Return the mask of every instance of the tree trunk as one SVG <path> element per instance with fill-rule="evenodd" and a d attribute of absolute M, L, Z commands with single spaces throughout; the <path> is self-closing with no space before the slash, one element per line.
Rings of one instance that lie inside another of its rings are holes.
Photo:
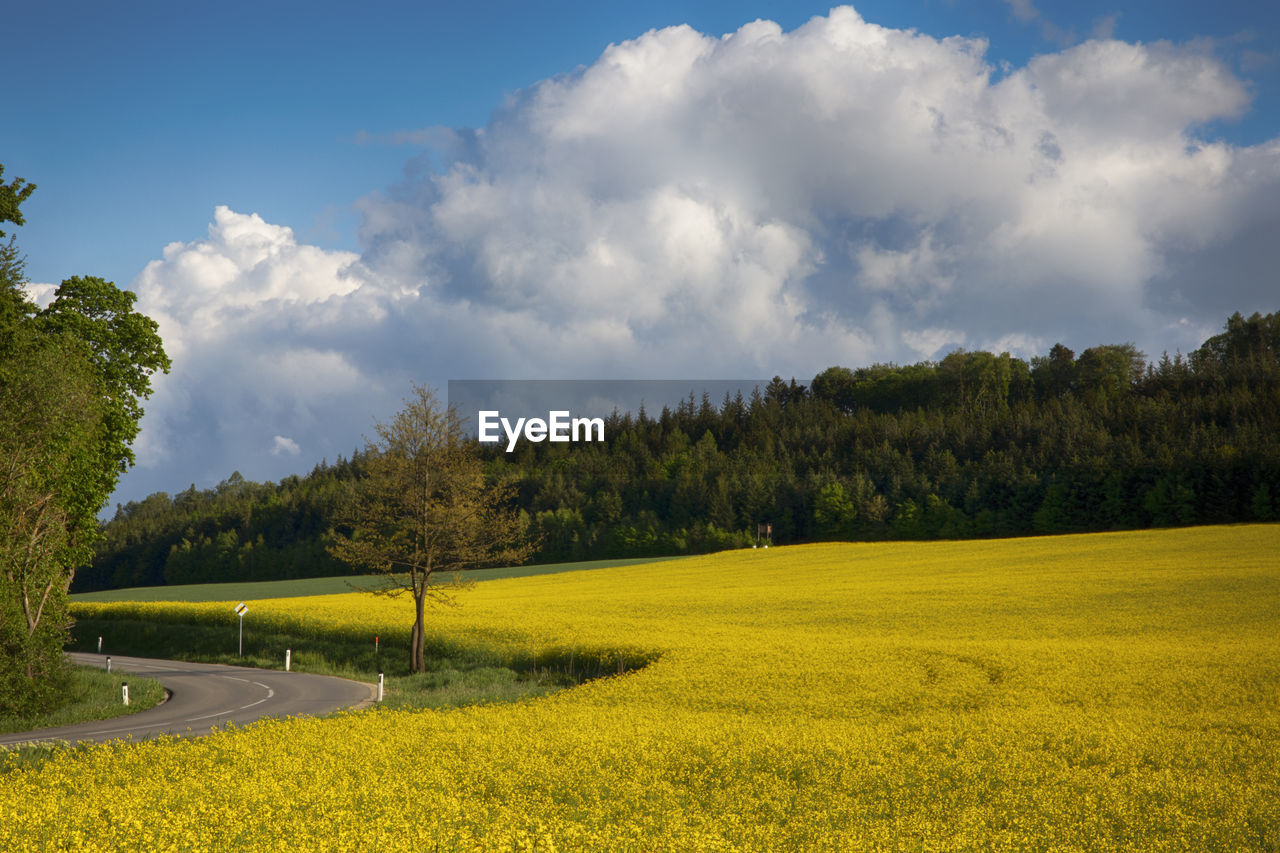
<path fill-rule="evenodd" d="M 426 593 L 425 589 L 414 592 L 416 616 L 411 636 L 411 656 L 410 673 L 425 672 L 425 601 Z"/>

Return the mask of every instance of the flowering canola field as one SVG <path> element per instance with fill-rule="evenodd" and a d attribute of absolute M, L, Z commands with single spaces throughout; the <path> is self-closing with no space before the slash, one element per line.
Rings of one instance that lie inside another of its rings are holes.
<path fill-rule="evenodd" d="M 553 850 L 648 851 L 671 850 L 1276 850 L 1280 840 L 1280 525 L 1261 525 L 979 542 L 832 544 L 733 552 L 679 561 L 488 582 L 464 594 L 460 606 L 431 614 L 441 641 L 481 645 L 510 657 L 646 658 L 650 666 L 533 700 L 445 711 L 375 712 L 265 722 L 204 738 L 101 746 L 63 755 L 39 767 L 0 774 L 0 850 Z M 409 603 L 353 594 L 253 602 L 252 612 L 325 632 L 408 632 Z M 194 620 L 226 605 L 89 605 L 188 612 Z"/>

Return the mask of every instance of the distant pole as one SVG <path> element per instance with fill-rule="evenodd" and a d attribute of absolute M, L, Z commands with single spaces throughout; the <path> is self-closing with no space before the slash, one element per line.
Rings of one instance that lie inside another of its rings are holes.
<path fill-rule="evenodd" d="M 286 649 L 285 666 L 286 672 L 290 671 L 291 665 L 291 649 Z"/>
<path fill-rule="evenodd" d="M 127 682 L 122 683 L 122 688 L 123 704 L 127 707 L 130 703 L 129 696 L 129 690 Z"/>
<path fill-rule="evenodd" d="M 384 693 L 384 674 L 380 671 L 378 674 L 378 678 L 377 701 L 379 702 L 383 701 Z"/>
<path fill-rule="evenodd" d="M 98 654 L 102 654 L 103 639 L 100 635 L 98 638 L 98 645 L 97 650 Z"/>
<path fill-rule="evenodd" d="M 111 673 L 111 657 L 107 655 L 106 660 L 106 672 Z"/>

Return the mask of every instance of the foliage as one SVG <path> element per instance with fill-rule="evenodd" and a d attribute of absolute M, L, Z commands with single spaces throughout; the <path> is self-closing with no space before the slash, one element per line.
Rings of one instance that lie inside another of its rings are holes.
<path fill-rule="evenodd" d="M 130 448 L 142 413 L 140 400 L 150 394 L 150 375 L 169 366 L 153 321 L 132 311 L 134 295 L 98 278 L 74 278 L 64 281 L 51 305 L 41 311 L 26 297 L 23 261 L 12 240 L 0 249 L 0 713 L 28 714 L 49 707 L 65 674 L 61 651 L 67 628 L 65 597 L 77 567 L 87 562 L 99 533 L 97 514 L 134 457 Z M 0 181 L 0 222 L 24 223 L 19 207 L 35 187 L 19 179 L 7 185 Z"/>
<path fill-rule="evenodd" d="M 437 573 L 522 562 L 531 550 L 520 518 L 510 504 L 510 490 L 500 484 L 487 483 L 474 444 L 464 432 L 455 411 L 438 403 L 432 391 L 416 385 L 404 408 L 388 423 L 376 423 L 377 440 L 366 449 L 366 472 L 338 516 L 346 529 L 336 532 L 331 550 L 340 561 L 381 574 L 383 582 L 370 591 L 390 595 L 411 594 L 416 614 L 410 642 L 411 673 L 424 670 L 425 606 L 427 600 L 450 602 L 452 589 L 432 582 Z"/>
<path fill-rule="evenodd" d="M 141 402 L 151 394 L 151 376 L 158 371 L 167 373 L 172 364 L 163 349 L 156 321 L 132 310 L 136 295 L 98 277 L 74 277 L 64 280 L 55 293 L 55 300 L 34 319 L 41 334 L 66 337 L 86 346 L 105 406 L 98 459 L 94 461 L 97 476 L 80 486 L 82 506 L 76 509 L 88 517 L 95 517 L 115 488 L 118 477 L 136 461 L 130 445 L 137 435 L 143 411 Z"/>
<path fill-rule="evenodd" d="M 462 607 L 442 611 L 432 624 L 433 642 L 488 646 L 495 655 L 541 659 L 641 657 L 656 661 L 624 677 L 601 679 L 536 700 L 442 711 L 384 712 L 266 722 L 206 738 L 101 746 L 0 777 L 0 849 L 369 850 L 920 850 L 1263 851 L 1280 846 L 1280 707 L 1275 700 L 1280 668 L 1280 526 L 1257 525 L 968 542 L 815 544 L 479 584 Z M 365 637 L 402 630 L 408 618 L 397 602 L 354 594 L 254 603 L 252 614 Z"/>
<path fill-rule="evenodd" d="M 61 655 L 69 620 L 66 610 L 68 568 L 88 559 L 85 539 L 78 536 L 71 485 L 84 476 L 98 431 L 101 407 L 87 363 L 64 341 L 42 339 L 23 331 L 8 358 L 0 359 L 0 713 L 31 713 L 52 707 L 63 686 Z"/>
<path fill-rule="evenodd" d="M 333 465 L 324 460 L 305 476 L 289 476 L 277 483 L 256 484 L 236 472 L 212 489 L 198 490 L 194 485 L 175 495 L 155 493 L 141 501 L 118 505 L 113 520 L 103 527 L 103 537 L 92 564 L 77 573 L 75 590 L 85 590 L 157 585 L 269 580 L 350 574 L 350 568 L 328 554 L 336 512 L 349 487 L 363 472 L 364 455 L 356 450 L 349 460 L 339 457 Z"/>
<path fill-rule="evenodd" d="M 0 163 L 0 223 L 10 222 L 20 226 L 26 223 L 19 206 L 27 200 L 36 188 L 35 184 L 30 183 L 21 178 L 17 178 L 6 184 L 3 180 L 4 167 Z M 6 236 L 5 231 L 0 231 L 0 237 Z"/>

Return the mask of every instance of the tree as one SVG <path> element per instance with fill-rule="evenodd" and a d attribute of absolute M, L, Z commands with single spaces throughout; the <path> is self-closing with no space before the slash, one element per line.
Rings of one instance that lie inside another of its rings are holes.
<path fill-rule="evenodd" d="M 53 704 L 69 621 L 65 602 L 73 568 L 87 561 L 90 554 L 85 537 L 77 536 L 71 485 L 83 475 L 101 420 L 101 407 L 87 361 L 70 342 L 42 341 L 28 333 L 15 356 L 0 361 L 0 661 L 0 708 L 33 710 Z"/>
<path fill-rule="evenodd" d="M 508 485 L 487 483 L 475 444 L 465 434 L 455 410 L 441 406 L 432 390 L 416 385 L 402 410 L 388 423 L 375 423 L 377 439 L 367 445 L 366 472 L 339 518 L 348 531 L 336 531 L 331 553 L 344 562 L 381 574 L 381 583 L 368 591 L 391 596 L 411 594 L 416 615 L 411 633 L 411 673 L 425 670 L 425 602 L 452 602 L 454 588 L 437 583 L 437 575 L 486 565 L 523 562 L 534 550 L 512 501 L 513 491 Z"/>
<path fill-rule="evenodd" d="M 97 514 L 134 458 L 130 446 L 142 415 L 140 400 L 150 394 L 150 374 L 170 368 L 153 320 L 131 310 L 135 296 L 99 278 L 74 278 L 64 281 L 53 304 L 41 312 L 26 296 L 22 259 L 13 240 L 0 247 L 0 644 L 4 660 L 0 668 L 0 708 L 28 712 L 48 704 L 47 684 L 64 668 L 61 652 L 69 622 L 65 598 L 76 568 L 88 561 L 94 541 L 100 537 Z M 19 206 L 35 188 L 19 178 L 10 184 L 0 183 L 0 222 L 24 223 Z"/>
<path fill-rule="evenodd" d="M 1099 398 L 1118 397 L 1131 389 L 1142 377 L 1145 365 L 1144 355 L 1131 344 L 1092 347 L 1084 351 L 1077 361 L 1077 378 L 1080 389 Z"/>
<path fill-rule="evenodd" d="M 4 346 L 4 340 L 21 319 L 35 313 L 36 307 L 27 297 L 23 287 L 25 283 L 24 260 L 16 245 L 16 238 L 11 237 L 8 241 L 0 244 L 0 346 Z M 0 180 L 0 224 L 7 222 L 22 225 L 25 221 L 18 206 L 35 190 L 35 186 L 19 178 L 8 184 Z M 6 233 L 0 229 L 0 238 L 6 237 Z M 0 165 L 0 178 L 5 169 Z"/>
<path fill-rule="evenodd" d="M 135 461 L 131 445 L 138 432 L 143 410 L 140 402 L 151 393 L 150 377 L 158 370 L 167 373 L 172 363 L 164 352 L 155 321 L 132 310 L 137 295 L 101 278 L 76 276 L 63 281 L 56 292 L 54 301 L 32 320 L 43 334 L 66 336 L 85 344 L 107 404 L 99 446 L 98 481 L 84 484 L 85 507 L 94 515 L 114 490 L 118 479 Z"/>
<path fill-rule="evenodd" d="M 22 226 L 25 222 L 19 207 L 36 190 L 36 185 L 32 184 L 21 178 L 16 178 L 10 184 L 5 184 L 3 180 L 4 167 L 0 163 L 0 223 L 9 222 Z M 5 231 L 0 231 L 0 237 L 6 236 Z"/>
<path fill-rule="evenodd" d="M 816 533 L 823 538 L 837 539 L 850 536 L 852 523 L 856 516 L 856 506 L 839 481 L 832 481 L 821 487 L 813 501 L 813 513 Z"/>
<path fill-rule="evenodd" d="M 816 376 L 811 384 L 811 390 L 814 397 L 827 400 L 845 414 L 851 413 L 854 409 L 855 379 L 853 372 L 849 368 L 834 366 L 823 371 Z"/>
<path fill-rule="evenodd" d="M 1073 389 L 1077 378 L 1077 369 L 1074 352 L 1062 344 L 1058 343 L 1051 348 L 1047 357 L 1033 357 L 1032 362 L 1031 375 L 1036 388 L 1042 399 L 1061 397 Z"/>

